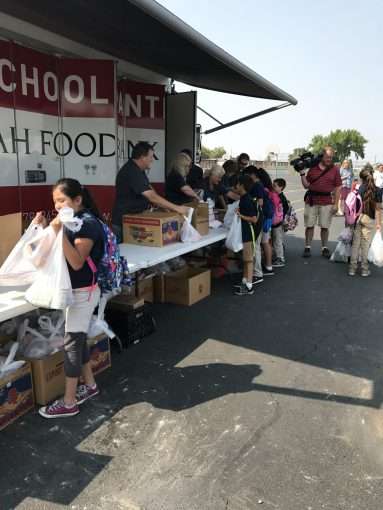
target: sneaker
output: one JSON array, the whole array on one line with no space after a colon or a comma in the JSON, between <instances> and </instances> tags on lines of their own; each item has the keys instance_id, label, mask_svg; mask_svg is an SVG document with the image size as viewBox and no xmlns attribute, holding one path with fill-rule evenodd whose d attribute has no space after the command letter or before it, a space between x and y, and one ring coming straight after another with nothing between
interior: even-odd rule
<instances>
[{"instance_id":1,"label":"sneaker","mask_svg":"<svg viewBox=\"0 0 383 510\"><path fill-rule=\"evenodd\" d=\"M85 401L98 395L100 392L97 386L93 388L84 384L82 384L77 387L76 395L77 405L82 405Z\"/></svg>"},{"instance_id":2,"label":"sneaker","mask_svg":"<svg viewBox=\"0 0 383 510\"><path fill-rule=\"evenodd\" d=\"M274 269L270 269L264 268L263 271L263 275L266 276L271 276L275 274L273 270Z\"/></svg>"},{"instance_id":3,"label":"sneaker","mask_svg":"<svg viewBox=\"0 0 383 510\"><path fill-rule=\"evenodd\" d=\"M285 263L283 259L280 258L276 259L273 263L273 267L276 268L280 268L285 267Z\"/></svg>"},{"instance_id":4,"label":"sneaker","mask_svg":"<svg viewBox=\"0 0 383 510\"><path fill-rule=\"evenodd\" d=\"M322 256L325 258L329 259L331 256L330 250L326 247L322 248Z\"/></svg>"},{"instance_id":5,"label":"sneaker","mask_svg":"<svg viewBox=\"0 0 383 510\"><path fill-rule=\"evenodd\" d=\"M262 283L264 281L263 277L255 276L253 276L253 282L252 280L253 285L256 285Z\"/></svg>"},{"instance_id":6,"label":"sneaker","mask_svg":"<svg viewBox=\"0 0 383 510\"><path fill-rule=\"evenodd\" d=\"M66 406L63 400L57 400L49 405L40 408L38 412L43 417L48 419L55 418L59 418L63 417L63 418L75 416L79 413L79 409L77 403L70 407Z\"/></svg>"},{"instance_id":7,"label":"sneaker","mask_svg":"<svg viewBox=\"0 0 383 510\"><path fill-rule=\"evenodd\" d=\"M361 276L363 277L367 277L370 276L370 271L368 270L363 269L361 272Z\"/></svg>"},{"instance_id":8,"label":"sneaker","mask_svg":"<svg viewBox=\"0 0 383 510\"><path fill-rule=\"evenodd\" d=\"M348 274L348 275L353 277L354 276L356 275L356 271L353 269L349 269Z\"/></svg>"},{"instance_id":9,"label":"sneaker","mask_svg":"<svg viewBox=\"0 0 383 510\"><path fill-rule=\"evenodd\" d=\"M305 247L304 250L303 255L302 253L303 258L307 258L311 257L311 248L309 247Z\"/></svg>"},{"instance_id":10,"label":"sneaker","mask_svg":"<svg viewBox=\"0 0 383 510\"><path fill-rule=\"evenodd\" d=\"M235 287L235 295L239 296L248 295L253 295L254 293L254 288L249 289L246 284L242 284L238 287Z\"/></svg>"}]
</instances>

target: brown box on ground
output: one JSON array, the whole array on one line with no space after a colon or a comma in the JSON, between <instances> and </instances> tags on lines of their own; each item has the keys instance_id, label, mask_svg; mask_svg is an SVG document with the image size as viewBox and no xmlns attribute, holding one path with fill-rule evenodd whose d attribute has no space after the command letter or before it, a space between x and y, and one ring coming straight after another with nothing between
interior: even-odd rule
<instances>
[{"instance_id":1,"label":"brown box on ground","mask_svg":"<svg viewBox=\"0 0 383 510\"><path fill-rule=\"evenodd\" d=\"M165 303L166 301L165 284L165 275L163 274L158 274L160 275L155 275L153 282L154 299L154 303Z\"/></svg>"},{"instance_id":2,"label":"brown box on ground","mask_svg":"<svg viewBox=\"0 0 383 510\"><path fill-rule=\"evenodd\" d=\"M153 281L155 275L151 274L146 276L141 280L137 278L136 283L136 298L142 299L146 302L153 303L154 298Z\"/></svg>"},{"instance_id":3,"label":"brown box on ground","mask_svg":"<svg viewBox=\"0 0 383 510\"><path fill-rule=\"evenodd\" d=\"M211 292L211 274L210 270L187 267L173 273L165 274L166 302L176 304L190 306L203 299L209 296Z\"/></svg>"},{"instance_id":4,"label":"brown box on ground","mask_svg":"<svg viewBox=\"0 0 383 510\"><path fill-rule=\"evenodd\" d=\"M33 389L31 368L29 363L25 363L22 367L4 377L0 378L0 430L4 429L4 428L34 407Z\"/></svg>"},{"instance_id":5,"label":"brown box on ground","mask_svg":"<svg viewBox=\"0 0 383 510\"><path fill-rule=\"evenodd\" d=\"M162 247L178 241L179 240L181 217L176 214L162 211L148 212L150 211L139 214L123 216L123 241L124 243L157 247Z\"/></svg>"},{"instance_id":6,"label":"brown box on ground","mask_svg":"<svg viewBox=\"0 0 383 510\"><path fill-rule=\"evenodd\" d=\"M194 212L192 218L192 225L202 236L209 234L209 213L208 204L206 203L191 202L184 205L193 208Z\"/></svg>"},{"instance_id":7,"label":"brown box on ground","mask_svg":"<svg viewBox=\"0 0 383 510\"><path fill-rule=\"evenodd\" d=\"M51 355L41 359L28 359L32 368L34 395L36 404L44 405L58 397L64 393L65 384L64 363L64 354L62 350ZM88 340L88 344L90 348L90 354L92 370L95 375L101 372L111 366L111 359L109 339L103 334Z\"/></svg>"},{"instance_id":8,"label":"brown box on ground","mask_svg":"<svg viewBox=\"0 0 383 510\"><path fill-rule=\"evenodd\" d=\"M108 307L118 310L122 311L129 310L133 310L144 306L144 299L124 294L119 295L114 297L108 302Z\"/></svg>"},{"instance_id":9,"label":"brown box on ground","mask_svg":"<svg viewBox=\"0 0 383 510\"><path fill-rule=\"evenodd\" d=\"M0 253L0 267L8 256L22 235L24 227L22 213L16 213L0 216L0 230L1 234Z\"/></svg>"}]
</instances>

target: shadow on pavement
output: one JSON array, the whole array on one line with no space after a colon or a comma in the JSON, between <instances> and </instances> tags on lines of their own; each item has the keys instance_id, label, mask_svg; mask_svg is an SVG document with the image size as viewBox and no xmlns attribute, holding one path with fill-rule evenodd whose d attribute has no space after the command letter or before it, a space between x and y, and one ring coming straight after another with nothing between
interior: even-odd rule
<instances>
[{"instance_id":1,"label":"shadow on pavement","mask_svg":"<svg viewBox=\"0 0 383 510\"><path fill-rule=\"evenodd\" d=\"M159 328L157 332L138 345L113 358L113 369L99 377L102 393L99 398L83 407L80 415L67 421L51 420L46 422L35 413L1 432L0 468L2 475L0 483L1 509L14 508L28 497L65 505L70 504L100 472L107 468L114 454L110 444L114 437L106 431L103 442L108 455L82 451L81 443L102 427L111 427L121 409L140 403L149 403L155 408L176 412L189 409L225 395L257 391L342 404L379 408L382 404L383 390L381 371L383 361L380 342L382 310L379 304L383 278L375 270L372 279L348 278L345 265L331 263L317 256L307 261L300 257L302 240L290 236L288 243L288 265L258 287L253 297L233 297L230 278L215 282L212 297L190 308L163 305L153 307ZM177 366L203 344L207 338L216 338L233 346L370 380L375 385L372 399L365 399L260 383L256 379L263 371L259 364L238 364L224 363L220 360L183 367Z\"/></svg>"}]
</instances>

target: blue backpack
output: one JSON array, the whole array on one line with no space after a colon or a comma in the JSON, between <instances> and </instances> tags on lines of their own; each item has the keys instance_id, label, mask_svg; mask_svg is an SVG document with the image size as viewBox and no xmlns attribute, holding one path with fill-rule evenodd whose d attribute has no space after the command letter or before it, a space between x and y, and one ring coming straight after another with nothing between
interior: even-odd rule
<instances>
[{"instance_id":1,"label":"blue backpack","mask_svg":"<svg viewBox=\"0 0 383 510\"><path fill-rule=\"evenodd\" d=\"M87 258L87 262L94 276L97 272L97 282L101 292L101 296L110 293L115 294L120 288L123 273L120 252L116 237L109 227L103 222L97 218L103 230L104 238L104 252L97 268L90 256Z\"/></svg>"},{"instance_id":2,"label":"blue backpack","mask_svg":"<svg viewBox=\"0 0 383 510\"><path fill-rule=\"evenodd\" d=\"M264 218L267 219L273 219L275 212L274 204L273 203L270 197L270 193L268 189L266 187L265 189L265 195L263 201L263 210Z\"/></svg>"}]
</instances>

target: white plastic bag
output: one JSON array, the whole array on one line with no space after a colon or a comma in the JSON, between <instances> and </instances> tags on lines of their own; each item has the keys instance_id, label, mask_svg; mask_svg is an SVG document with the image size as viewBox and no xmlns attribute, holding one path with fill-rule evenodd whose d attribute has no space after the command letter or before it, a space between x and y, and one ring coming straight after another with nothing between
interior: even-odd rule
<instances>
[{"instance_id":1,"label":"white plastic bag","mask_svg":"<svg viewBox=\"0 0 383 510\"><path fill-rule=\"evenodd\" d=\"M333 262L337 262L348 263L348 260L351 255L352 247L353 230L349 227L345 227L341 232L338 237L338 242L336 247L330 259Z\"/></svg>"},{"instance_id":2,"label":"white plastic bag","mask_svg":"<svg viewBox=\"0 0 383 510\"><path fill-rule=\"evenodd\" d=\"M224 226L228 229L230 229L232 223L237 210L239 206L239 201L237 201L233 203L228 205L227 210L224 217Z\"/></svg>"},{"instance_id":3,"label":"white plastic bag","mask_svg":"<svg viewBox=\"0 0 383 510\"><path fill-rule=\"evenodd\" d=\"M34 244L38 245L41 240L50 235L48 232L39 225L31 224L15 246L3 264L0 269L0 285L19 286L23 286L32 283L36 276L36 268L30 257L26 257L25 254L28 246L30 253Z\"/></svg>"},{"instance_id":4,"label":"white plastic bag","mask_svg":"<svg viewBox=\"0 0 383 510\"><path fill-rule=\"evenodd\" d=\"M17 342L12 343L7 357L0 356L0 378L16 370L24 365L25 361L14 361L15 356L17 352L19 345Z\"/></svg>"},{"instance_id":5,"label":"white plastic bag","mask_svg":"<svg viewBox=\"0 0 383 510\"><path fill-rule=\"evenodd\" d=\"M383 243L382 236L380 232L381 231L377 231L372 241L368 254L368 260L378 267L383 267Z\"/></svg>"},{"instance_id":6,"label":"white plastic bag","mask_svg":"<svg viewBox=\"0 0 383 510\"><path fill-rule=\"evenodd\" d=\"M196 242L200 240L201 240L201 236L195 228L191 225L191 221L193 212L191 209L191 213L189 213L188 217L184 216L185 221L184 222L181 228L180 237L182 242L186 243L189 242Z\"/></svg>"},{"instance_id":7,"label":"white plastic bag","mask_svg":"<svg viewBox=\"0 0 383 510\"><path fill-rule=\"evenodd\" d=\"M342 241L347 244L347 243L351 244L352 242L353 235L353 231L351 227L345 227L341 232L338 237L338 241Z\"/></svg>"},{"instance_id":8,"label":"white plastic bag","mask_svg":"<svg viewBox=\"0 0 383 510\"><path fill-rule=\"evenodd\" d=\"M352 247L350 243L345 243L343 240L339 241L329 261L336 262L348 263L348 259L351 255L351 253Z\"/></svg>"},{"instance_id":9,"label":"white plastic bag","mask_svg":"<svg viewBox=\"0 0 383 510\"><path fill-rule=\"evenodd\" d=\"M64 309L71 304L73 299L71 283L69 273L62 246L63 242L63 233L61 229L57 235L46 262L37 272L37 276L34 282L25 293L26 300L36 307L40 307L56 309Z\"/></svg>"},{"instance_id":10,"label":"white plastic bag","mask_svg":"<svg viewBox=\"0 0 383 510\"><path fill-rule=\"evenodd\" d=\"M234 252L238 252L243 249L242 236L242 231L241 220L237 214L235 214L228 234L226 240L226 247Z\"/></svg>"}]
</instances>

